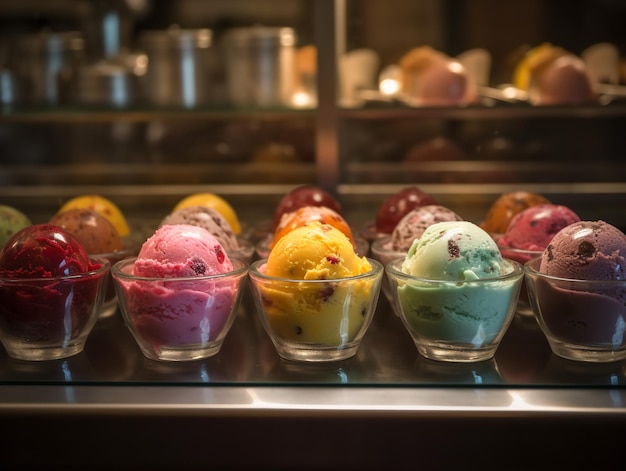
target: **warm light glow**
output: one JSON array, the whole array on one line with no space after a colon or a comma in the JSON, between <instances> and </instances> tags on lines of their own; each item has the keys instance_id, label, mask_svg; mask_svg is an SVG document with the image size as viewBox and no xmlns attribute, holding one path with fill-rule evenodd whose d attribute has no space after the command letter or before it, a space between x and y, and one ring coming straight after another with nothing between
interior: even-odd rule
<instances>
[{"instance_id":1,"label":"warm light glow","mask_svg":"<svg viewBox=\"0 0 626 471\"><path fill-rule=\"evenodd\" d=\"M379 89L382 94L387 95L392 95L398 93L400 87L398 81L393 79L383 79L379 85Z\"/></svg>"},{"instance_id":2,"label":"warm light glow","mask_svg":"<svg viewBox=\"0 0 626 471\"><path fill-rule=\"evenodd\" d=\"M299 107L309 107L314 105L312 96L308 93L303 91L298 91L293 94L292 98L292 102L294 106Z\"/></svg>"}]
</instances>

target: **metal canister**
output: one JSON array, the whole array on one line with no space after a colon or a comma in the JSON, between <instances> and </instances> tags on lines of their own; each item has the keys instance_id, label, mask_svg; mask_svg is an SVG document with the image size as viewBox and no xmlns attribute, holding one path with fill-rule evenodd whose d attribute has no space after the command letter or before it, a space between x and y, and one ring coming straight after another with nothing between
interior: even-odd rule
<instances>
[{"instance_id":1,"label":"metal canister","mask_svg":"<svg viewBox=\"0 0 626 471\"><path fill-rule=\"evenodd\" d=\"M171 27L166 30L143 31L139 38L139 48L148 55L148 67L144 79L144 98L148 103L161 106L179 106L190 107L209 104L213 101L213 77L216 61L216 57L212 42L212 31L208 29L181 29L177 27Z\"/></svg>"},{"instance_id":2,"label":"metal canister","mask_svg":"<svg viewBox=\"0 0 626 471\"><path fill-rule=\"evenodd\" d=\"M37 104L46 104L57 105L64 101L68 86L77 67L84 55L84 41L81 32L67 31L69 32L44 32L26 35L16 38L16 47L12 58L18 79L23 82L27 101Z\"/></svg>"},{"instance_id":3,"label":"metal canister","mask_svg":"<svg viewBox=\"0 0 626 471\"><path fill-rule=\"evenodd\" d=\"M291 104L294 87L295 50L297 39L295 31L288 27L273 27L256 26L244 28L233 28L225 33L223 43L226 68L226 86L231 104L239 106L287 106Z\"/></svg>"}]
</instances>

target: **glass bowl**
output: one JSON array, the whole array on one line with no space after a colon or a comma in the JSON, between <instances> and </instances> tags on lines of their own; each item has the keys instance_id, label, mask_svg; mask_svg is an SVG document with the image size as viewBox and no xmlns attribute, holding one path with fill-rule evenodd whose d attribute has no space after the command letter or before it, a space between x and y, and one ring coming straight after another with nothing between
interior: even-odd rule
<instances>
[{"instance_id":1,"label":"glass bowl","mask_svg":"<svg viewBox=\"0 0 626 471\"><path fill-rule=\"evenodd\" d=\"M372 257L380 262L384 267L392 260L405 257L408 251L394 250L391 245L392 235L386 235L372 241L370 249ZM389 278L384 275L382 285L382 290L385 296L391 305L395 314L399 316L399 308L395 302L396 300L392 294L390 284Z\"/></svg>"},{"instance_id":2,"label":"glass bowl","mask_svg":"<svg viewBox=\"0 0 626 471\"><path fill-rule=\"evenodd\" d=\"M51 278L0 278L0 339L10 357L15 359L40 361L67 358L83 351L85 343L97 320L106 291L110 262L105 258L90 257L91 262L100 268L85 273Z\"/></svg>"},{"instance_id":3,"label":"glass bowl","mask_svg":"<svg viewBox=\"0 0 626 471\"><path fill-rule=\"evenodd\" d=\"M523 265L530 260L543 254L543 250L527 250L503 246L499 245L500 250L503 257L514 260ZM528 292L525 279L523 279L522 286L520 292L517 309L517 313L525 318L534 319L534 315L528 296Z\"/></svg>"},{"instance_id":4,"label":"glass bowl","mask_svg":"<svg viewBox=\"0 0 626 471\"><path fill-rule=\"evenodd\" d=\"M563 358L571 360L594 362L608 362L626 359L626 280L603 281L567 279L549 276L538 272L542 258L538 257L526 263L524 267L529 299L538 322L554 354Z\"/></svg>"},{"instance_id":5,"label":"glass bowl","mask_svg":"<svg viewBox=\"0 0 626 471\"><path fill-rule=\"evenodd\" d=\"M107 285L104 297L99 313L99 319L105 319L114 315L118 308L118 301L110 271L107 275ZM111 267L121 260L131 257L136 254L136 250L129 248L124 248L114 252L98 254L92 255L95 257L106 258L109 262Z\"/></svg>"},{"instance_id":6,"label":"glass bowl","mask_svg":"<svg viewBox=\"0 0 626 471\"><path fill-rule=\"evenodd\" d=\"M403 323L411 336L419 353L426 358L434 360L464 362L484 361L493 357L514 316L523 277L523 268L519 263L505 258L506 274L498 277L466 281L433 280L420 278L402 273L401 268L404 257L389 262L386 266L391 292Z\"/></svg>"},{"instance_id":7,"label":"glass bowl","mask_svg":"<svg viewBox=\"0 0 626 471\"><path fill-rule=\"evenodd\" d=\"M139 277L132 274L136 257L117 262L111 270L121 312L127 326L145 357L152 360L173 361L186 361L206 358L216 355L220 350L224 340L236 316L248 268L245 262L232 258L233 270L225 274L177 278L161 278Z\"/></svg>"},{"instance_id":8,"label":"glass bowl","mask_svg":"<svg viewBox=\"0 0 626 471\"><path fill-rule=\"evenodd\" d=\"M368 259L372 267L371 271L361 275L339 279L313 280L301 280L272 277L265 274L266 259L261 259L251 264L249 274L254 302L261 322L280 356L288 360L317 362L343 360L355 355L375 313L384 267L376 260Z\"/></svg>"}]
</instances>

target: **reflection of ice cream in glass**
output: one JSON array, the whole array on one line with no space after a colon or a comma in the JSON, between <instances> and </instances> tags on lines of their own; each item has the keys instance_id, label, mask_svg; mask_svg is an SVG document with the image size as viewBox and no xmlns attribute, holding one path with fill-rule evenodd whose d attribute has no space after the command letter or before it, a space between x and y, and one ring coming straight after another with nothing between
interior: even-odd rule
<instances>
[{"instance_id":1,"label":"reflection of ice cream in glass","mask_svg":"<svg viewBox=\"0 0 626 471\"><path fill-rule=\"evenodd\" d=\"M357 255L352 244L341 231L332 226L315 221L293 230L277 241L268 259L255 262L249 267L256 305L263 324L281 356L292 359L318 361L343 359L354 355L374 313L382 274L382 266L377 262Z\"/></svg>"},{"instance_id":2,"label":"reflection of ice cream in glass","mask_svg":"<svg viewBox=\"0 0 626 471\"><path fill-rule=\"evenodd\" d=\"M521 266L516 262L503 259L495 242L489 234L473 223L466 221L453 221L433 224L426 229L420 238L415 240L406 256L388 263L386 269L398 311L418 350L425 357L438 360L459 361L477 361L489 359L493 356L514 315L523 274Z\"/></svg>"},{"instance_id":3,"label":"reflection of ice cream in glass","mask_svg":"<svg viewBox=\"0 0 626 471\"><path fill-rule=\"evenodd\" d=\"M115 265L112 272L123 316L130 330L145 356L151 359L181 361L208 357L218 353L235 316L241 292L240 286L247 272L247 264L236 259L230 259L217 238L201 227L182 224L161 226L143 245L136 259L128 259Z\"/></svg>"},{"instance_id":4,"label":"reflection of ice cream in glass","mask_svg":"<svg viewBox=\"0 0 626 471\"><path fill-rule=\"evenodd\" d=\"M540 325L554 353L559 356L572 360L606 362L626 358L626 235L616 227L603 221L580 221L564 227L556 234L541 255L527 263L525 267L530 300Z\"/></svg>"},{"instance_id":5,"label":"reflection of ice cream in glass","mask_svg":"<svg viewBox=\"0 0 626 471\"><path fill-rule=\"evenodd\" d=\"M98 317L110 264L106 259L90 258L85 249L77 239L62 228L47 224L35 224L18 231L5 245L0 253L0 339L11 357L27 360L42 360L63 358L80 353Z\"/></svg>"}]
</instances>

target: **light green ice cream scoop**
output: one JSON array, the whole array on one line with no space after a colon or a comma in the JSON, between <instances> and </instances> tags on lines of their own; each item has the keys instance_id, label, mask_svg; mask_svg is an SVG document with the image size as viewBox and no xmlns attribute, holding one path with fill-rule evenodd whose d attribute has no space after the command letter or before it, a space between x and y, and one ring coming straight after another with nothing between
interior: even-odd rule
<instances>
[{"instance_id":1,"label":"light green ice cream scoop","mask_svg":"<svg viewBox=\"0 0 626 471\"><path fill-rule=\"evenodd\" d=\"M10 238L13 235L20 230L32 224L29 218L23 213L17 209L7 205L0 205L0 248L2 248Z\"/></svg>"},{"instance_id":2,"label":"light green ice cream scoop","mask_svg":"<svg viewBox=\"0 0 626 471\"><path fill-rule=\"evenodd\" d=\"M402 265L402 271L407 274L421 278L436 280L463 281L497 277L501 275L503 258L495 240L485 231L478 226L468 221L450 221L433 224L426 229L420 238L416 239L411 246Z\"/></svg>"}]
</instances>

